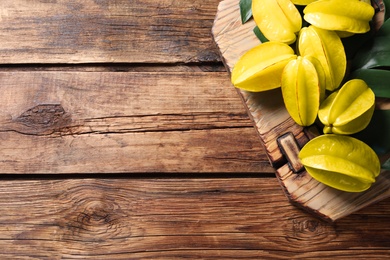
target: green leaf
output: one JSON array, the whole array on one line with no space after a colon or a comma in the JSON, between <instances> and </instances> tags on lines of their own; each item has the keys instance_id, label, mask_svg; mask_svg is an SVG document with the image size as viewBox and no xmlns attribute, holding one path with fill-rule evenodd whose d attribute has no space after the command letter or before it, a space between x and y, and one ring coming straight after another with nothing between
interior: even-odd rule
<instances>
[{"instance_id":1,"label":"green leaf","mask_svg":"<svg viewBox=\"0 0 390 260\"><path fill-rule=\"evenodd\" d=\"M390 110L375 110L372 118L368 126L362 131L354 135L354 137L364 142L372 148L378 155L382 155L390 152L390 137L389 133L390 125Z\"/></svg>"},{"instance_id":2,"label":"green leaf","mask_svg":"<svg viewBox=\"0 0 390 260\"><path fill-rule=\"evenodd\" d=\"M243 24L250 20L252 16L252 0L240 0L239 4L241 17L242 24Z\"/></svg>"},{"instance_id":3,"label":"green leaf","mask_svg":"<svg viewBox=\"0 0 390 260\"><path fill-rule=\"evenodd\" d=\"M375 35L371 35L369 40L359 49L352 61L352 68L353 70L361 68L375 68L385 66L389 66L390 62L390 19L384 23L380 29ZM350 45L354 42L359 44L359 41L354 41L350 43ZM351 38L352 40L355 38Z\"/></svg>"},{"instance_id":4,"label":"green leaf","mask_svg":"<svg viewBox=\"0 0 390 260\"><path fill-rule=\"evenodd\" d=\"M390 20L386 20L379 29L377 33L376 32L376 36L389 36L390 34ZM389 12L390 14L390 9Z\"/></svg>"},{"instance_id":5,"label":"green leaf","mask_svg":"<svg viewBox=\"0 0 390 260\"><path fill-rule=\"evenodd\" d=\"M384 19L387 20L390 16L390 0L383 0L384 5L385 9L385 15ZM377 1L379 0L375 0Z\"/></svg>"},{"instance_id":6,"label":"green leaf","mask_svg":"<svg viewBox=\"0 0 390 260\"><path fill-rule=\"evenodd\" d=\"M374 91L375 95L375 96L379 97L390 98L390 70L372 69L359 69L354 71L350 74L350 78L353 79L361 79L365 81L370 88Z\"/></svg>"},{"instance_id":7,"label":"green leaf","mask_svg":"<svg viewBox=\"0 0 390 260\"><path fill-rule=\"evenodd\" d=\"M381 67L390 66L390 36L380 36L374 37L374 41L367 45L358 52L353 60L352 69L365 68L365 69L372 68L376 68Z\"/></svg>"},{"instance_id":8,"label":"green leaf","mask_svg":"<svg viewBox=\"0 0 390 260\"><path fill-rule=\"evenodd\" d=\"M390 158L388 159L386 160L388 161L386 161L382 164L381 168L386 170L390 170Z\"/></svg>"},{"instance_id":9,"label":"green leaf","mask_svg":"<svg viewBox=\"0 0 390 260\"><path fill-rule=\"evenodd\" d=\"M257 26L253 29L253 31L259 40L263 43L269 41L263 34Z\"/></svg>"},{"instance_id":10,"label":"green leaf","mask_svg":"<svg viewBox=\"0 0 390 260\"><path fill-rule=\"evenodd\" d=\"M371 40L374 34L373 30L372 29L366 33L360 34L355 34L349 37L341 38L345 51L347 59L348 60L350 60L354 58L356 54L362 47L365 44Z\"/></svg>"}]
</instances>

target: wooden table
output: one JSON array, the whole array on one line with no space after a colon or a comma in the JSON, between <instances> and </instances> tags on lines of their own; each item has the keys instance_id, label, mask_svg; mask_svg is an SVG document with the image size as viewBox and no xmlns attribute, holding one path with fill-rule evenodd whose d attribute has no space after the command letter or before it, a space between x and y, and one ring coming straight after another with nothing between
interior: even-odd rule
<instances>
[{"instance_id":1,"label":"wooden table","mask_svg":"<svg viewBox=\"0 0 390 260\"><path fill-rule=\"evenodd\" d=\"M219 0L142 0L138 1L122 0L5 0L0 2L0 170L0 259L173 259L178 258L201 259L310 259L382 259L390 255L390 199L386 199L333 223L328 223L290 204L282 191L245 109L230 80L211 35L211 31Z\"/></svg>"}]
</instances>

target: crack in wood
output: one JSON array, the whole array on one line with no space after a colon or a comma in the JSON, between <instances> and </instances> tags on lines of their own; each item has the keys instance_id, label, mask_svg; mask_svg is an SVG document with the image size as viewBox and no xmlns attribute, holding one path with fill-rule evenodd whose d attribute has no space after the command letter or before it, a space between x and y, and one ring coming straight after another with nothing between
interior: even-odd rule
<instances>
[{"instance_id":1,"label":"crack in wood","mask_svg":"<svg viewBox=\"0 0 390 260\"><path fill-rule=\"evenodd\" d=\"M142 133L153 132L173 132L214 130L221 129L252 128L254 127L247 119L247 115L240 113L236 114L223 112L217 113L213 112L166 114L157 113L153 114L106 116L93 118L77 119L72 119L71 113L66 112L60 104L42 104L29 109L23 113L11 122L3 122L0 132L16 132L20 134L28 135L58 137L71 135L110 134Z\"/></svg>"}]
</instances>

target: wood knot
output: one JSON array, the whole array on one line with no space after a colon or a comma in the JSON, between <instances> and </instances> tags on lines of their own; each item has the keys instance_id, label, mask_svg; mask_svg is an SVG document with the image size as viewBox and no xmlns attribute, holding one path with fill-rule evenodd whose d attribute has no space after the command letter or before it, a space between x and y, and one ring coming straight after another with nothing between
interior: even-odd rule
<instances>
[{"instance_id":1,"label":"wood knot","mask_svg":"<svg viewBox=\"0 0 390 260\"><path fill-rule=\"evenodd\" d=\"M24 133L33 134L50 134L54 132L58 132L69 125L71 121L71 117L64 109L60 104L41 104L29 109L16 118L14 121L19 124L17 131Z\"/></svg>"},{"instance_id":2,"label":"wood knot","mask_svg":"<svg viewBox=\"0 0 390 260\"><path fill-rule=\"evenodd\" d=\"M127 226L126 222L123 221L127 215L122 210L119 205L112 201L104 200L96 200L89 198L81 201L76 206L74 211L71 211L69 215L64 218L66 222L61 224L65 229L65 235L70 239L77 237L81 237L86 241L104 240L110 238L118 237L126 233L127 236L131 235L131 228Z\"/></svg>"}]
</instances>

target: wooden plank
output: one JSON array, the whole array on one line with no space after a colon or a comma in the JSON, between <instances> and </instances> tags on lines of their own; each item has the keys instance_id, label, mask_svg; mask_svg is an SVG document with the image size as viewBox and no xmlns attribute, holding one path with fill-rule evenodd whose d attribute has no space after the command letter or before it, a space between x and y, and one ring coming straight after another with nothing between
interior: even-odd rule
<instances>
[{"instance_id":1,"label":"wooden plank","mask_svg":"<svg viewBox=\"0 0 390 260\"><path fill-rule=\"evenodd\" d=\"M21 72L0 72L0 79L0 163L0 173L100 173L133 172L273 172L265 154L256 136L255 131L235 91L225 87L229 81L226 73L189 72Z\"/></svg>"},{"instance_id":2,"label":"wooden plank","mask_svg":"<svg viewBox=\"0 0 390 260\"><path fill-rule=\"evenodd\" d=\"M88 179L47 179L1 180L0 188L0 259L130 259L175 259L180 258L201 259L334 259L385 259L390 253L390 225L390 200L386 200L332 224L325 222L306 214L286 201L275 178L169 179Z\"/></svg>"},{"instance_id":3,"label":"wooden plank","mask_svg":"<svg viewBox=\"0 0 390 260\"><path fill-rule=\"evenodd\" d=\"M301 167L298 156L299 149L312 138L321 133L315 127L309 128L304 128L296 124L290 117L284 105L280 89L257 93L238 90L239 94L242 98L250 116L254 123L258 134L271 163L276 170L276 175L287 196L291 202L308 210L325 219L333 221L346 216L357 210L390 196L390 171L383 170L372 187L367 191L360 193L350 193L342 192L321 184L304 171L297 173ZM222 58L228 70L231 71L237 61L245 52L261 43L253 33L255 23L253 19L243 25L241 23L239 5L239 0L225 0L220 3L212 31L214 39L221 53ZM294 140L290 140L287 145L293 144L293 150L288 147L279 147L284 144L277 141L287 134ZM287 149L289 154L282 154Z\"/></svg>"},{"instance_id":4,"label":"wooden plank","mask_svg":"<svg viewBox=\"0 0 390 260\"><path fill-rule=\"evenodd\" d=\"M176 131L125 133L92 133L76 135L59 136L55 138L24 135L13 133L1 133L0 156L0 173L8 174L13 173L19 174L42 173L54 174L59 173L146 173L164 172L169 174L173 172L184 173L200 173L205 176L209 172L231 172L239 174L249 172L261 174L275 172L270 167L263 150L256 143L252 128L246 129L215 129L192 131Z\"/></svg>"},{"instance_id":5,"label":"wooden plank","mask_svg":"<svg viewBox=\"0 0 390 260\"><path fill-rule=\"evenodd\" d=\"M88 63L113 62L140 63L213 62L221 60L210 35L210 30L219 0L187 0L179 1L161 0L157 2L153 0L137 1L118 0L104 1L91 0L77 1L62 0L52 1L30 0L5 0L0 2L0 42L0 63L10 64L25 63Z\"/></svg>"}]
</instances>

